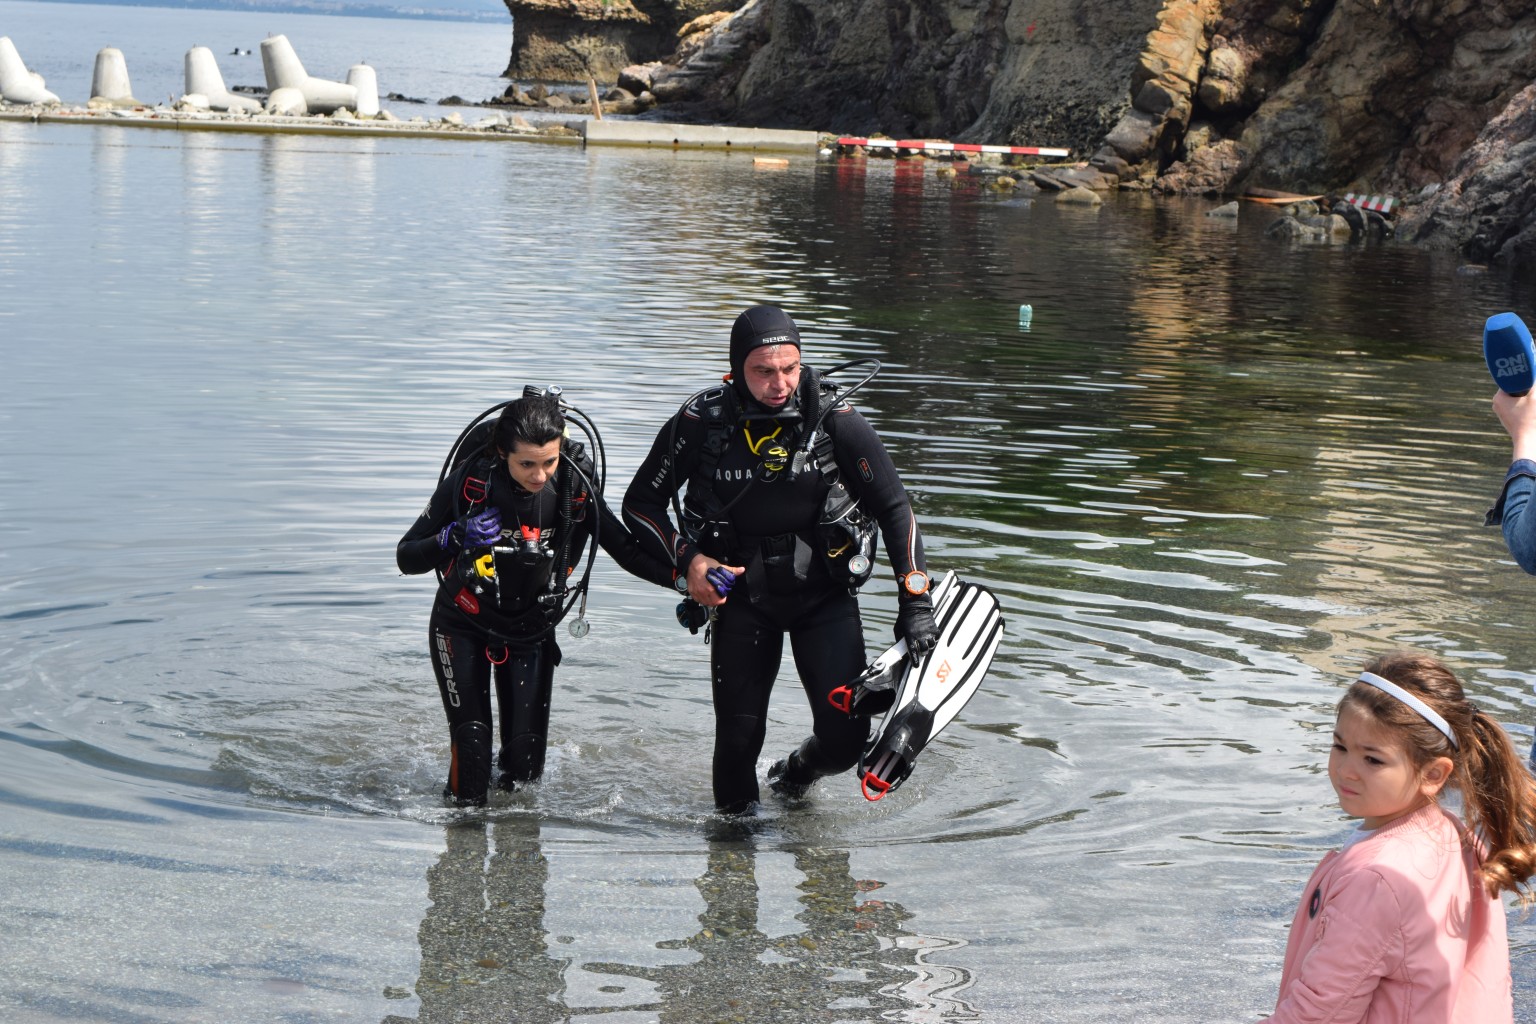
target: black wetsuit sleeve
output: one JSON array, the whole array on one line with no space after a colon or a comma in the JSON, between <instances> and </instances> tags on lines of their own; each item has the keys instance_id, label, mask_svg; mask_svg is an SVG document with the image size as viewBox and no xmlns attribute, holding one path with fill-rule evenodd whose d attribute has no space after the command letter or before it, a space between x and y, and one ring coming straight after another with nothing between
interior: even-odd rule
<instances>
[{"instance_id":1,"label":"black wetsuit sleeve","mask_svg":"<svg viewBox=\"0 0 1536 1024\"><path fill-rule=\"evenodd\" d=\"M678 529L671 519L671 500L676 491L688 481L701 448L705 432L699 421L680 412L663 427L627 489L622 507L624 521L643 549L653 557L667 561L681 574L685 573L697 550Z\"/></svg>"},{"instance_id":2,"label":"black wetsuit sleeve","mask_svg":"<svg viewBox=\"0 0 1536 1024\"><path fill-rule=\"evenodd\" d=\"M596 505L598 520L598 544L625 571L639 578L667 588L673 588L676 573L671 564L652 555L612 512L605 501L598 499Z\"/></svg>"},{"instance_id":3,"label":"black wetsuit sleeve","mask_svg":"<svg viewBox=\"0 0 1536 1024\"><path fill-rule=\"evenodd\" d=\"M453 559L454 552L443 550L438 541L438 532L454 518L455 505L453 498L461 474L456 472L440 483L424 510L397 544L397 565L403 574L422 574L445 565Z\"/></svg>"},{"instance_id":4,"label":"black wetsuit sleeve","mask_svg":"<svg viewBox=\"0 0 1536 1024\"><path fill-rule=\"evenodd\" d=\"M827 429L833 440L835 457L843 480L860 503L861 509L879 523L887 556L898 579L914 569L927 570L920 532L906 492L891 458L873 428L863 416L851 407L843 406L828 416ZM899 597L906 598L906 590L898 588Z\"/></svg>"}]
</instances>

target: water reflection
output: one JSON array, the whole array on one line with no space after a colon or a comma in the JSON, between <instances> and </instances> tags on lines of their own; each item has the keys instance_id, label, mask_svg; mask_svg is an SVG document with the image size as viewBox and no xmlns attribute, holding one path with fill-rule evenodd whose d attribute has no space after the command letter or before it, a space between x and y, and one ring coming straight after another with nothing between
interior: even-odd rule
<instances>
[{"instance_id":1,"label":"water reflection","mask_svg":"<svg viewBox=\"0 0 1536 1024\"><path fill-rule=\"evenodd\" d=\"M445 829L446 848L427 876L430 907L420 927L421 968L415 991L421 1003L418 1017L386 1016L383 1024L446 1022L567 1021L594 1014L592 1019L676 1022L770 1019L839 1022L893 1020L941 1024L979 1019L980 1013L962 997L973 981L966 969L928 962L930 957L960 948L963 942L914 933L903 926L912 917L898 902L875 896L883 883L853 878L848 850L807 846L792 848L799 929L773 936L760 921L760 901L783 894L762 892L754 839L733 835L712 840L694 885L704 905L693 934L654 943L665 963L644 965L561 956L550 947L576 940L550 935L546 918L551 872L538 818L522 817L464 822Z\"/></svg>"}]
</instances>

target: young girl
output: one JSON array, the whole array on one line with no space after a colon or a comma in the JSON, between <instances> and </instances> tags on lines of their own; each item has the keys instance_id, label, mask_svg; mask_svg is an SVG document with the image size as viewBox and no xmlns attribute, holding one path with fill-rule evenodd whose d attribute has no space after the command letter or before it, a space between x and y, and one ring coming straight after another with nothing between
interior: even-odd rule
<instances>
[{"instance_id":1,"label":"young girl","mask_svg":"<svg viewBox=\"0 0 1536 1024\"><path fill-rule=\"evenodd\" d=\"M1498 895L1505 889L1532 898L1528 881L1536 870L1536 787L1502 728L1467 700L1454 674L1431 657L1401 651L1375 659L1345 693L1338 710L1328 773L1344 812L1363 819L1340 851L1328 853L1309 879L1292 925L1273 1024L1434 1021L1438 1024L1508 1024L1513 1021L1512 984L1504 910ZM1446 786L1460 790L1471 831L1436 802Z\"/></svg>"}]
</instances>

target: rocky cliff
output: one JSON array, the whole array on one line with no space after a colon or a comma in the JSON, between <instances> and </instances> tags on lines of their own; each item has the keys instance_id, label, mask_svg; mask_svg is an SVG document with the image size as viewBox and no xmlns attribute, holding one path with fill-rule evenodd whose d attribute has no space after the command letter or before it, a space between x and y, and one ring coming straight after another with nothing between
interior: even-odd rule
<instances>
[{"instance_id":1,"label":"rocky cliff","mask_svg":"<svg viewBox=\"0 0 1536 1024\"><path fill-rule=\"evenodd\" d=\"M585 81L589 75L602 82L614 82L623 67L639 62L653 61L677 51L680 29L701 16L737 9L743 0L505 0L515 27L510 63L503 76L513 79L547 81Z\"/></svg>"},{"instance_id":2,"label":"rocky cliff","mask_svg":"<svg viewBox=\"0 0 1536 1024\"><path fill-rule=\"evenodd\" d=\"M953 137L1088 148L1096 144L1129 106L1128 84L1149 31L1154 28L1162 0L1121 0L1087 5L1076 0L750 0L739 11L713 28L710 41L694 45L684 61L671 61L656 74L657 96L690 114L764 126Z\"/></svg>"},{"instance_id":3,"label":"rocky cliff","mask_svg":"<svg viewBox=\"0 0 1536 1024\"><path fill-rule=\"evenodd\" d=\"M694 9L733 10L691 34L671 58L642 69L667 119L722 119L742 124L1034 145L1066 145L1121 184L1180 193L1237 194L1251 187L1311 192L1382 191L1410 200L1405 232L1434 244L1457 245L1476 258L1505 259L1530 251L1536 215L1530 86L1536 79L1536 0L1114 0L756 0L727 4L673 0L672 26ZM638 0L510 0L519 38L530 30L523 9L601 8L606 18L624 7L660 23Z\"/></svg>"}]
</instances>

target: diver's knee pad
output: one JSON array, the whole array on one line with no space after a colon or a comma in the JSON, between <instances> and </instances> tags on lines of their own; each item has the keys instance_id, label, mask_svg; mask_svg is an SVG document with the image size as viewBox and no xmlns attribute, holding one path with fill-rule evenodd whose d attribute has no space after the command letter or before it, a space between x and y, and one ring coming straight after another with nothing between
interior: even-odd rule
<instances>
[{"instance_id":1,"label":"diver's knee pad","mask_svg":"<svg viewBox=\"0 0 1536 1024\"><path fill-rule=\"evenodd\" d=\"M451 758L448 785L445 795L452 798L458 806L483 806L487 801L492 765L492 748L491 729L482 722L473 721L462 723L453 728L451 735Z\"/></svg>"}]
</instances>

